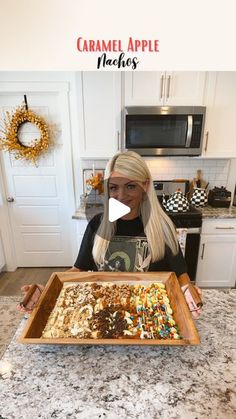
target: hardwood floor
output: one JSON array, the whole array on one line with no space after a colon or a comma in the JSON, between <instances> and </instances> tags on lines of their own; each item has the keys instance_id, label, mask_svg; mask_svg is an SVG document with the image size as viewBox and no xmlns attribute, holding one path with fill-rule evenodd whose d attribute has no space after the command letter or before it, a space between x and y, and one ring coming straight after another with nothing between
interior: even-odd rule
<instances>
[{"instance_id":1,"label":"hardwood floor","mask_svg":"<svg viewBox=\"0 0 236 419\"><path fill-rule=\"evenodd\" d=\"M54 267L50 268L19 268L14 272L4 272L0 273L0 295L5 296L15 296L21 294L21 286L26 284L39 283L45 285L53 272L60 272L65 271L69 269L69 267Z\"/></svg>"}]
</instances>

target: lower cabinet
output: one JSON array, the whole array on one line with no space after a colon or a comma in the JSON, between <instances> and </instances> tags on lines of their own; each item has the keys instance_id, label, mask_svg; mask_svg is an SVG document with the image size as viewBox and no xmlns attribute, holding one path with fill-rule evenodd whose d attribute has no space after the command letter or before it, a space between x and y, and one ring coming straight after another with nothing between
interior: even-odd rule
<instances>
[{"instance_id":1,"label":"lower cabinet","mask_svg":"<svg viewBox=\"0 0 236 419\"><path fill-rule=\"evenodd\" d=\"M202 230L196 280L196 284L201 287L234 287L236 280L236 219L215 219L213 220L204 220Z\"/></svg>"}]
</instances>

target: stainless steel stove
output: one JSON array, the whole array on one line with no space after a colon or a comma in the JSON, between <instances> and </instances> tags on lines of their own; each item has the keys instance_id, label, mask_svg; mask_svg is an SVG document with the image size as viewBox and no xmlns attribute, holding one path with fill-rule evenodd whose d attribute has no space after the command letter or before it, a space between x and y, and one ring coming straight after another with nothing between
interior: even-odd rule
<instances>
[{"instance_id":1,"label":"stainless steel stove","mask_svg":"<svg viewBox=\"0 0 236 419\"><path fill-rule=\"evenodd\" d=\"M201 210L194 207L192 204L187 212L166 212L173 222L177 228L187 228L187 234L185 250L185 259L187 264L189 277L194 281L196 276L197 265L199 248L200 242L200 235L202 223L202 214ZM161 204L163 195L164 193L167 200L171 194L179 190L186 196L188 196L189 188L189 181L184 179L178 180L155 180L153 184L160 202Z\"/></svg>"},{"instance_id":2,"label":"stainless steel stove","mask_svg":"<svg viewBox=\"0 0 236 419\"><path fill-rule=\"evenodd\" d=\"M167 213L177 228L200 228L202 225L202 215L201 210L198 209L191 205L188 211L183 213L179 212L177 213L171 212L167 212Z\"/></svg>"}]
</instances>

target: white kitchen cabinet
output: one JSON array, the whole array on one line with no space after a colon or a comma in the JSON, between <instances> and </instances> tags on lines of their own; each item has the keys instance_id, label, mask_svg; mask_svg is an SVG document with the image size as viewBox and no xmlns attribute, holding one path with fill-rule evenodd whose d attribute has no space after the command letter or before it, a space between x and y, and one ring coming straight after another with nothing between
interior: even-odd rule
<instances>
[{"instance_id":1,"label":"white kitchen cabinet","mask_svg":"<svg viewBox=\"0 0 236 419\"><path fill-rule=\"evenodd\" d=\"M201 287L231 287L235 286L236 278L236 219L209 219L203 220L203 224L201 237L198 263L196 280L196 284Z\"/></svg>"},{"instance_id":2,"label":"white kitchen cabinet","mask_svg":"<svg viewBox=\"0 0 236 419\"><path fill-rule=\"evenodd\" d=\"M80 157L85 158L108 158L115 154L120 148L121 116L121 73L115 72L89 72L79 72L77 75L77 80L79 103L79 135Z\"/></svg>"},{"instance_id":3,"label":"white kitchen cabinet","mask_svg":"<svg viewBox=\"0 0 236 419\"><path fill-rule=\"evenodd\" d=\"M0 271L1 271L5 264L5 258L3 248L1 235L1 231L0 233Z\"/></svg>"},{"instance_id":4,"label":"white kitchen cabinet","mask_svg":"<svg viewBox=\"0 0 236 419\"><path fill-rule=\"evenodd\" d=\"M207 76L205 100L206 110L205 135L202 156L209 157L231 158L236 157L236 143L235 124L234 126L236 111L236 72L226 71L228 72L209 72Z\"/></svg>"},{"instance_id":5,"label":"white kitchen cabinet","mask_svg":"<svg viewBox=\"0 0 236 419\"><path fill-rule=\"evenodd\" d=\"M162 106L166 105L173 106L198 106L203 105L206 74L205 72L163 72L146 71L142 72L125 72L125 106Z\"/></svg>"}]
</instances>

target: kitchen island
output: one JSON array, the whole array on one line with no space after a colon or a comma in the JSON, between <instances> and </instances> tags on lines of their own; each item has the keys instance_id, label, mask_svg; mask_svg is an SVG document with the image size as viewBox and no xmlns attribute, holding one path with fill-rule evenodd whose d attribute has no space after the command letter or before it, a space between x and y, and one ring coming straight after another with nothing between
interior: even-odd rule
<instances>
[{"instance_id":1,"label":"kitchen island","mask_svg":"<svg viewBox=\"0 0 236 419\"><path fill-rule=\"evenodd\" d=\"M220 290L204 290L204 313L196 323L202 341L199 346L186 347L130 346L58 346L23 345L18 343L17 339L25 323L23 319L1 362L2 373L0 377L0 417L5 419L52 418L94 418L142 418L187 419L214 418L227 419L236 417L235 370L235 305L236 289Z\"/></svg>"}]
</instances>

